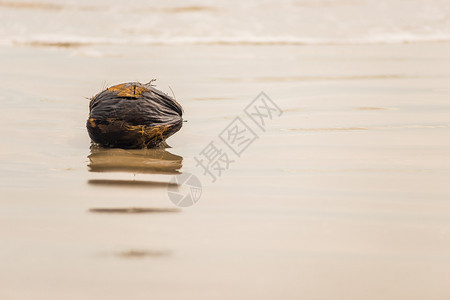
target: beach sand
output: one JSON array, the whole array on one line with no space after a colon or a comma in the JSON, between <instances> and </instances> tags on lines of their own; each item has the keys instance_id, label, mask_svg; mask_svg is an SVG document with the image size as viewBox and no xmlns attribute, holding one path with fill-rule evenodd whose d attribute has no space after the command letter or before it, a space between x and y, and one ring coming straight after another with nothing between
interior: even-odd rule
<instances>
[{"instance_id":1,"label":"beach sand","mask_svg":"<svg viewBox=\"0 0 450 300\"><path fill-rule=\"evenodd\" d=\"M0 299L390 299L448 299L450 271L450 126L449 113L450 43L379 45L203 45L154 46L98 45L71 47L0 46L0 117L2 121L0 152ZM156 77L157 88L174 95L184 108L184 127L167 142L172 147L165 150L132 151L91 149L85 126L90 98L107 86L130 81L146 82ZM265 131L254 129L259 137L214 182L197 166L194 158L238 116L245 120L244 109L263 90L284 112L266 124ZM177 208L168 197L167 184L177 172L193 173L201 180L203 188L199 202L188 208Z\"/></svg>"}]
</instances>

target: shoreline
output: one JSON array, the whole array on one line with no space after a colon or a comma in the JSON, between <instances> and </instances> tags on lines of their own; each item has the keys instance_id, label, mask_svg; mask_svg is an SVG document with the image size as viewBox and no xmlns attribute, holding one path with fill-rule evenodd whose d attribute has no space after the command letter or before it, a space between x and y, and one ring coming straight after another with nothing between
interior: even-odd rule
<instances>
[{"instance_id":1,"label":"shoreline","mask_svg":"<svg viewBox=\"0 0 450 300\"><path fill-rule=\"evenodd\" d=\"M300 294L307 298L328 299L342 296L348 299L440 299L449 294L447 279L450 275L449 198L450 161L449 120L450 43L353 46L164 46L150 47L102 46L75 48L0 47L0 116L5 124L0 130L0 180L1 200L0 299L58 299L72 297L99 299L108 290L112 299L152 297L170 299L226 298L259 299L297 299ZM165 160L119 150L92 152L85 125L88 115L88 97L102 90L104 86L138 80L144 82L156 77L157 89L168 92L173 89L188 121L178 133L168 139L169 148L163 151ZM213 183L197 166L194 158L238 116L245 120L244 109L262 90L284 111L282 116L271 121L265 131L257 131L258 139ZM168 197L167 185L176 170L198 175L203 187L201 199L191 208L176 208Z\"/></svg>"}]
</instances>

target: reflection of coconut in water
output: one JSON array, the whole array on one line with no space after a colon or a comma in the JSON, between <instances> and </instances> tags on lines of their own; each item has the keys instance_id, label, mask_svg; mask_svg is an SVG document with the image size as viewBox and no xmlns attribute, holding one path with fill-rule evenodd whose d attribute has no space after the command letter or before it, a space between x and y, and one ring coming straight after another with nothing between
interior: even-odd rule
<instances>
[{"instance_id":1,"label":"reflection of coconut in water","mask_svg":"<svg viewBox=\"0 0 450 300\"><path fill-rule=\"evenodd\" d=\"M87 129L92 141L106 147L133 148L147 148L159 146L170 136L178 131L182 126L182 108L176 100L153 87L150 82L146 84L141 84L137 82L132 82L113 86L101 92L92 98L90 104L90 111L89 118L87 122Z\"/></svg>"},{"instance_id":2,"label":"reflection of coconut in water","mask_svg":"<svg viewBox=\"0 0 450 300\"><path fill-rule=\"evenodd\" d=\"M181 169L183 157L171 153L164 149L159 148L149 149L130 149L108 148L104 148L93 145L91 148L91 152L88 157L89 161L88 166L90 172L128 172L136 174L168 174L173 175L180 174L179 170Z\"/></svg>"}]
</instances>

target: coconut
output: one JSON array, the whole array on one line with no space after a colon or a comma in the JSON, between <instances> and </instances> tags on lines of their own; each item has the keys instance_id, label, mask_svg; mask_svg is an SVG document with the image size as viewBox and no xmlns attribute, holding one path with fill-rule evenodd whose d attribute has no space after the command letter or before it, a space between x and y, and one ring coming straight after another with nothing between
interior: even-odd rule
<instances>
[{"instance_id":1,"label":"coconut","mask_svg":"<svg viewBox=\"0 0 450 300\"><path fill-rule=\"evenodd\" d=\"M118 148L148 148L157 147L165 144L164 141L179 130L182 126L182 107L175 99L164 93L156 89L150 82L146 84L135 82L124 83L110 87L99 93L91 99L89 117L87 121L87 129L90 137L93 142L105 147Z\"/></svg>"}]
</instances>

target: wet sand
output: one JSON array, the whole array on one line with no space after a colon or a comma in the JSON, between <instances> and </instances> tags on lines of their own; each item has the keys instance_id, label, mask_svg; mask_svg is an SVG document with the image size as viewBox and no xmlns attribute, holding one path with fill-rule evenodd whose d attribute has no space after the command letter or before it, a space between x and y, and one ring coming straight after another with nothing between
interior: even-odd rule
<instances>
[{"instance_id":1,"label":"wet sand","mask_svg":"<svg viewBox=\"0 0 450 300\"><path fill-rule=\"evenodd\" d=\"M0 225L0 299L97 299L106 297L114 299L447 299L450 294L450 187L450 126L449 113L450 43L338 46L142 46L34 47L0 47L0 116L4 124L0 128ZM89 98L106 86L133 80L145 82L157 77L156 87L171 94L169 85L185 111L183 129L167 141L171 147L164 150L129 151L92 149L85 127ZM263 90L283 111L283 115L273 120L255 142L213 184L198 168L194 159L237 116L244 116L243 109ZM203 184L202 198L193 207L178 209L167 197L167 184L177 172L197 173Z\"/></svg>"}]
</instances>

